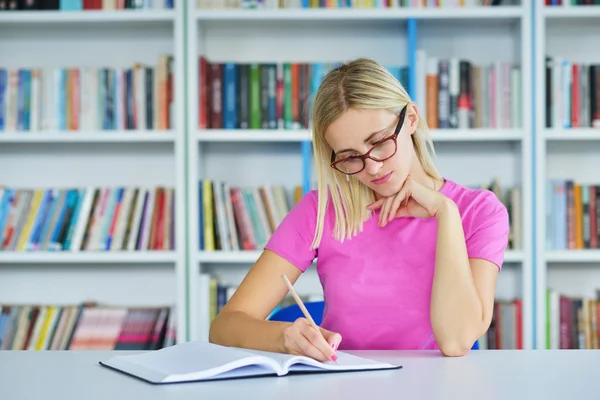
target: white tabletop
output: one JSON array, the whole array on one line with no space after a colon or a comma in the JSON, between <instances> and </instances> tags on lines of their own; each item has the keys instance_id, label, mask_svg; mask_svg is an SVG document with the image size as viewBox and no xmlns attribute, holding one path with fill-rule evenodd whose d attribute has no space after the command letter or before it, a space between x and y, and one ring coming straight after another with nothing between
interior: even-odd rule
<instances>
[{"instance_id":1,"label":"white tabletop","mask_svg":"<svg viewBox=\"0 0 600 400\"><path fill-rule=\"evenodd\" d=\"M562 350L504 351L474 351L461 358L445 358L438 352L351 352L357 355L403 365L399 370L335 373L253 378L235 380L158 385L153 385L101 366L97 361L109 359L115 352L85 351L0 351L0 399L94 400L141 399L145 400L176 399L202 400L207 399L265 400L270 399L335 400L370 399L458 399L462 400L533 399L553 400L578 399L600 399L600 351L586 350Z\"/></svg>"}]
</instances>

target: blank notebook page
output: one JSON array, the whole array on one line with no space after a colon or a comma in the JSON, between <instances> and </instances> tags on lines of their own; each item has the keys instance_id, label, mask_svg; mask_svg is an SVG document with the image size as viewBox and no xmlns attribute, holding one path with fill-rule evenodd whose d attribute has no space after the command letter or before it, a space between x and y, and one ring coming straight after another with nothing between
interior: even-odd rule
<instances>
[{"instance_id":1,"label":"blank notebook page","mask_svg":"<svg viewBox=\"0 0 600 400\"><path fill-rule=\"evenodd\" d=\"M159 350L128 357L129 361L142 365L147 368L169 375L177 375L197 372L217 367L253 355L249 353L231 348L206 345L196 342L188 342Z\"/></svg>"}]
</instances>

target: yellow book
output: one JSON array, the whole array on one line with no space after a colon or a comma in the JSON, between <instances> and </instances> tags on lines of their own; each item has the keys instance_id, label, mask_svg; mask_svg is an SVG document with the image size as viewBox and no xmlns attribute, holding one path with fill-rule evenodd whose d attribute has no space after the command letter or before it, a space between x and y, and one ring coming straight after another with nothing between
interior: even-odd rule
<instances>
[{"instance_id":1,"label":"yellow book","mask_svg":"<svg viewBox=\"0 0 600 400\"><path fill-rule=\"evenodd\" d=\"M215 251L214 230L213 199L212 184L211 180L206 179L202 181L203 187L202 191L203 197L202 201L203 209L204 249L206 251Z\"/></svg>"},{"instance_id":2,"label":"yellow book","mask_svg":"<svg viewBox=\"0 0 600 400\"><path fill-rule=\"evenodd\" d=\"M56 306L48 306L46 312L45 319L41 328L41 331L35 347L36 350L45 350L47 346L44 345L48 342L47 337L50 333L50 329L53 327L54 315L56 311Z\"/></svg>"}]
</instances>

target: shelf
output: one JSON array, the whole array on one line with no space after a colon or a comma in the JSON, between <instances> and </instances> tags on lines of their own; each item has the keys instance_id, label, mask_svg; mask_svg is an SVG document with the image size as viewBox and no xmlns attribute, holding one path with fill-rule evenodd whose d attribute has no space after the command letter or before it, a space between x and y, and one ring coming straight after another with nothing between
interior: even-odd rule
<instances>
[{"instance_id":1,"label":"shelf","mask_svg":"<svg viewBox=\"0 0 600 400\"><path fill-rule=\"evenodd\" d=\"M524 255L522 251L516 250L509 250L505 252L504 264L505 263L519 263L523 262L524 258Z\"/></svg>"},{"instance_id":2,"label":"shelf","mask_svg":"<svg viewBox=\"0 0 600 400\"><path fill-rule=\"evenodd\" d=\"M71 131L66 131L64 132L24 132L12 133L0 132L0 143L115 143L132 142L136 143L153 142L174 142L174 131Z\"/></svg>"},{"instance_id":3,"label":"shelf","mask_svg":"<svg viewBox=\"0 0 600 400\"><path fill-rule=\"evenodd\" d=\"M470 141L474 142L483 141L521 141L524 137L524 131L519 129L477 129L445 129L431 130L431 137L434 142L451 141Z\"/></svg>"},{"instance_id":4,"label":"shelf","mask_svg":"<svg viewBox=\"0 0 600 400\"><path fill-rule=\"evenodd\" d=\"M585 249L583 250L569 250L547 251L545 254L545 258L547 262L554 263L569 263L573 262L580 263L600 263L600 250L594 249Z\"/></svg>"},{"instance_id":5,"label":"shelf","mask_svg":"<svg viewBox=\"0 0 600 400\"><path fill-rule=\"evenodd\" d=\"M310 130L201 130L196 133L197 141L202 142L290 142L311 141L312 139ZM436 142L455 141L466 141L470 142L487 141L520 141L524 136L523 130L501 129L448 129L446 130L432 130L431 133L432 140Z\"/></svg>"},{"instance_id":6,"label":"shelf","mask_svg":"<svg viewBox=\"0 0 600 400\"><path fill-rule=\"evenodd\" d=\"M129 252L0 252L0 265L13 264L75 264L79 263L84 264L98 264L109 263L131 264L138 263L145 264L174 263L176 258L175 253L171 251L133 251Z\"/></svg>"},{"instance_id":7,"label":"shelf","mask_svg":"<svg viewBox=\"0 0 600 400\"><path fill-rule=\"evenodd\" d=\"M223 263L252 263L256 261L262 252L260 251L215 251L209 252L205 251L201 251L197 253L197 258L198 262Z\"/></svg>"},{"instance_id":8,"label":"shelf","mask_svg":"<svg viewBox=\"0 0 600 400\"><path fill-rule=\"evenodd\" d=\"M214 130L201 130L196 133L196 137L199 142L291 142L312 141L311 132L308 130L224 130Z\"/></svg>"},{"instance_id":9,"label":"shelf","mask_svg":"<svg viewBox=\"0 0 600 400\"><path fill-rule=\"evenodd\" d=\"M198 9L195 16L197 21L255 21L259 22L268 21L303 21L313 24L315 20L324 21L391 21L396 20L400 21L414 18L418 19L453 20L514 20L522 18L523 12L521 6L504 6L502 7L485 7L441 9L410 8L388 9L290 9L268 10L220 10Z\"/></svg>"},{"instance_id":10,"label":"shelf","mask_svg":"<svg viewBox=\"0 0 600 400\"><path fill-rule=\"evenodd\" d=\"M123 10L121 11L14 11L4 12L0 13L0 25L5 24L18 24L29 23L33 24L46 23L62 24L63 23L107 23L156 22L173 22L175 18L175 10Z\"/></svg>"},{"instance_id":11,"label":"shelf","mask_svg":"<svg viewBox=\"0 0 600 400\"><path fill-rule=\"evenodd\" d=\"M197 252L197 258L198 262L209 263L254 263L258 258L262 252L260 251L229 251L231 252L218 251L208 252L204 251ZM518 263L523 261L524 257L523 253L520 251L514 251L510 250L505 253L505 263Z\"/></svg>"},{"instance_id":12,"label":"shelf","mask_svg":"<svg viewBox=\"0 0 600 400\"><path fill-rule=\"evenodd\" d=\"M594 140L600 140L600 129L584 128L573 128L571 129L548 129L544 130L544 136L546 140L551 141L571 141Z\"/></svg>"},{"instance_id":13,"label":"shelf","mask_svg":"<svg viewBox=\"0 0 600 400\"><path fill-rule=\"evenodd\" d=\"M544 7L543 14L547 19L554 20L581 19L600 18L600 6L552 6L548 7Z\"/></svg>"}]
</instances>

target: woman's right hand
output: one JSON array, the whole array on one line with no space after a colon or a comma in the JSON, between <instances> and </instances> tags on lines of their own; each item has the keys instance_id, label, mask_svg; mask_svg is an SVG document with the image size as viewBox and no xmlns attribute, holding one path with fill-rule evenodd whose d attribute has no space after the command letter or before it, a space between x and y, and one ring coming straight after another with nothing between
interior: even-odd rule
<instances>
[{"instance_id":1,"label":"woman's right hand","mask_svg":"<svg viewBox=\"0 0 600 400\"><path fill-rule=\"evenodd\" d=\"M312 326L306 318L300 318L283 330L283 344L287 353L291 354L307 356L322 362L331 360L336 361L337 357L335 353L342 339L340 334L332 332L319 327L320 333Z\"/></svg>"}]
</instances>

